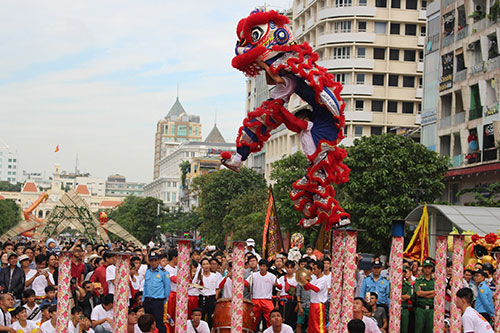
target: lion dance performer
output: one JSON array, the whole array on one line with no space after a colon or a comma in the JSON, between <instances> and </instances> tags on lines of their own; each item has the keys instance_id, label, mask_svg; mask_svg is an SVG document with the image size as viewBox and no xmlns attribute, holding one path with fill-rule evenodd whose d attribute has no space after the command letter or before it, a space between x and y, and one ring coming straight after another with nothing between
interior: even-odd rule
<instances>
[{"instance_id":1,"label":"lion dance performer","mask_svg":"<svg viewBox=\"0 0 500 333\"><path fill-rule=\"evenodd\" d=\"M234 156L225 151L221 156L223 165L239 173L242 161L245 161L250 153L260 151L270 136L271 131L283 123L291 130L299 133L303 149L311 164L305 176L293 184L293 189L290 195L297 210L302 211L305 217L300 223L304 228L325 223L327 230L333 226L350 224L349 217L334 198L335 192L332 183L340 184L348 181L349 168L341 162L347 155L345 150L336 146L343 138L343 128L345 123L344 110L345 105L340 96L342 87L326 69L316 64L318 56L307 43L295 44L289 26L289 19L275 11L267 11L256 9L246 18L239 21L237 29L238 40L232 65L249 76L256 76L261 70L265 70L267 83L277 85L271 92L271 98L249 113L238 133L236 142L237 150ZM292 115L284 106L294 92L308 103L312 110L304 116Z\"/></svg>"}]
</instances>

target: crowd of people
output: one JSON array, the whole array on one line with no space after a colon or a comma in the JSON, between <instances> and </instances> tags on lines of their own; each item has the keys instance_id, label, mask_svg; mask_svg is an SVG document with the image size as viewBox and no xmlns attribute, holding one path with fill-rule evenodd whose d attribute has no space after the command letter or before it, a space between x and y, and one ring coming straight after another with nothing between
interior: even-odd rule
<instances>
[{"instance_id":1,"label":"crowd of people","mask_svg":"<svg viewBox=\"0 0 500 333\"><path fill-rule=\"evenodd\" d=\"M175 248L154 245L138 248L132 244L95 245L83 240L59 243L52 238L44 242L24 240L2 243L0 279L0 332L56 332L59 255L61 251L71 251L71 314L68 332L73 333L91 332L102 333L112 332L117 251L131 252L130 263L128 322L127 333L157 332L175 332L178 252ZM327 253L315 256L312 246L307 246L306 253L298 257L284 252L275 256L272 261L262 259L255 249L255 240L247 239L246 246L244 280L245 289L244 298L252 303L253 325L250 329L256 332L326 332L331 290L331 260ZM191 253L188 298L188 332L207 333L213 328L217 302L229 301L232 297L232 255L230 249L220 250L211 245L203 249L194 248ZM389 267L376 256L368 269L356 271L353 317L348 326L349 332L388 332L390 296ZM401 332L432 332L434 307L434 261L428 257L421 265L417 262L404 262L404 278L402 291ZM491 325L494 314L493 296L496 289L494 282L495 269L489 264L477 264L474 270L464 270L463 288L458 292L456 304L463 314L463 327L465 332L492 332ZM446 319L450 315L452 267L450 262L447 268ZM301 276L295 275L299 269Z\"/></svg>"}]
</instances>

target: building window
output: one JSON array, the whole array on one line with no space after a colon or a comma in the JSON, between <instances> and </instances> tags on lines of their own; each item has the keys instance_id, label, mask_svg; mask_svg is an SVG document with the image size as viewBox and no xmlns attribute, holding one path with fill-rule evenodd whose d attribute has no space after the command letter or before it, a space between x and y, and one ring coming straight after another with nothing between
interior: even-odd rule
<instances>
[{"instance_id":1,"label":"building window","mask_svg":"<svg viewBox=\"0 0 500 333\"><path fill-rule=\"evenodd\" d=\"M387 0L376 0L376 7L382 8L386 8L387 6Z\"/></svg>"},{"instance_id":2,"label":"building window","mask_svg":"<svg viewBox=\"0 0 500 333\"><path fill-rule=\"evenodd\" d=\"M349 59L350 57L350 47L336 47L338 48L334 48L334 54L333 58L336 59Z\"/></svg>"},{"instance_id":3,"label":"building window","mask_svg":"<svg viewBox=\"0 0 500 333\"><path fill-rule=\"evenodd\" d=\"M347 33L351 32L351 21L338 21L340 22L335 22L335 33Z\"/></svg>"},{"instance_id":4,"label":"building window","mask_svg":"<svg viewBox=\"0 0 500 333\"><path fill-rule=\"evenodd\" d=\"M165 125L164 128L164 133L167 134L168 134L168 125Z\"/></svg>"},{"instance_id":5,"label":"building window","mask_svg":"<svg viewBox=\"0 0 500 333\"><path fill-rule=\"evenodd\" d=\"M375 22L375 33L380 34L386 34L386 22Z\"/></svg>"},{"instance_id":6,"label":"building window","mask_svg":"<svg viewBox=\"0 0 500 333\"><path fill-rule=\"evenodd\" d=\"M358 47L357 50L357 57L360 58L365 58L366 54L366 48L362 47Z\"/></svg>"},{"instance_id":7,"label":"building window","mask_svg":"<svg viewBox=\"0 0 500 333\"><path fill-rule=\"evenodd\" d=\"M334 75L336 76L335 77L336 81L341 83L341 84L345 85L348 80L349 82L349 74L343 73L338 73Z\"/></svg>"},{"instance_id":8,"label":"building window","mask_svg":"<svg viewBox=\"0 0 500 333\"><path fill-rule=\"evenodd\" d=\"M398 87L399 81L399 76L397 75L391 75L390 73L389 78L389 86L396 87Z\"/></svg>"},{"instance_id":9,"label":"building window","mask_svg":"<svg viewBox=\"0 0 500 333\"><path fill-rule=\"evenodd\" d=\"M406 0L406 9L412 9L416 10L417 8L417 0Z\"/></svg>"},{"instance_id":10,"label":"building window","mask_svg":"<svg viewBox=\"0 0 500 333\"><path fill-rule=\"evenodd\" d=\"M391 23L390 26L390 34L397 35L401 34L400 33L400 24L398 23Z\"/></svg>"},{"instance_id":11,"label":"building window","mask_svg":"<svg viewBox=\"0 0 500 333\"><path fill-rule=\"evenodd\" d=\"M398 109L398 102L396 101L388 101L388 112L393 113L397 113Z\"/></svg>"},{"instance_id":12,"label":"building window","mask_svg":"<svg viewBox=\"0 0 500 333\"><path fill-rule=\"evenodd\" d=\"M373 85L379 86L383 86L384 84L384 74L373 74Z\"/></svg>"},{"instance_id":13,"label":"building window","mask_svg":"<svg viewBox=\"0 0 500 333\"><path fill-rule=\"evenodd\" d=\"M416 58L416 54L415 50L404 50L404 61L415 62Z\"/></svg>"},{"instance_id":14,"label":"building window","mask_svg":"<svg viewBox=\"0 0 500 333\"><path fill-rule=\"evenodd\" d=\"M385 59L385 48L374 48L374 59L383 60Z\"/></svg>"},{"instance_id":15,"label":"building window","mask_svg":"<svg viewBox=\"0 0 500 333\"><path fill-rule=\"evenodd\" d=\"M403 113L409 114L413 114L414 112L414 103L412 102L403 102Z\"/></svg>"},{"instance_id":16,"label":"building window","mask_svg":"<svg viewBox=\"0 0 500 333\"><path fill-rule=\"evenodd\" d=\"M405 35L410 36L416 36L417 27L416 24L405 24Z\"/></svg>"},{"instance_id":17,"label":"building window","mask_svg":"<svg viewBox=\"0 0 500 333\"><path fill-rule=\"evenodd\" d=\"M391 8L401 8L401 0L391 0Z\"/></svg>"},{"instance_id":18,"label":"building window","mask_svg":"<svg viewBox=\"0 0 500 333\"><path fill-rule=\"evenodd\" d=\"M352 0L336 0L336 7L348 7L352 6Z\"/></svg>"},{"instance_id":19,"label":"building window","mask_svg":"<svg viewBox=\"0 0 500 333\"><path fill-rule=\"evenodd\" d=\"M420 36L425 37L426 35L426 27L427 26L423 25L421 26L420 27Z\"/></svg>"},{"instance_id":20,"label":"building window","mask_svg":"<svg viewBox=\"0 0 500 333\"><path fill-rule=\"evenodd\" d=\"M421 5L421 10L426 10L427 0L422 0Z\"/></svg>"},{"instance_id":21,"label":"building window","mask_svg":"<svg viewBox=\"0 0 500 333\"><path fill-rule=\"evenodd\" d=\"M367 6L367 0L360 0L358 1L359 5L360 6Z\"/></svg>"},{"instance_id":22,"label":"building window","mask_svg":"<svg viewBox=\"0 0 500 333\"><path fill-rule=\"evenodd\" d=\"M400 61L399 60L399 49L390 49L390 60Z\"/></svg>"},{"instance_id":23,"label":"building window","mask_svg":"<svg viewBox=\"0 0 500 333\"><path fill-rule=\"evenodd\" d=\"M403 87L414 88L415 86L415 77L411 76L403 76Z\"/></svg>"},{"instance_id":24,"label":"building window","mask_svg":"<svg viewBox=\"0 0 500 333\"><path fill-rule=\"evenodd\" d=\"M358 32L366 32L367 22L365 21L359 21L358 24Z\"/></svg>"},{"instance_id":25,"label":"building window","mask_svg":"<svg viewBox=\"0 0 500 333\"><path fill-rule=\"evenodd\" d=\"M183 125L178 125L177 130L177 135L180 136L187 136L187 126Z\"/></svg>"},{"instance_id":26,"label":"building window","mask_svg":"<svg viewBox=\"0 0 500 333\"><path fill-rule=\"evenodd\" d=\"M374 112L383 112L383 101L379 100L372 100L372 106L371 110Z\"/></svg>"},{"instance_id":27,"label":"building window","mask_svg":"<svg viewBox=\"0 0 500 333\"><path fill-rule=\"evenodd\" d=\"M370 130L371 131L371 135L382 135L383 129L383 127L379 126L372 126Z\"/></svg>"},{"instance_id":28,"label":"building window","mask_svg":"<svg viewBox=\"0 0 500 333\"><path fill-rule=\"evenodd\" d=\"M355 110L358 111L364 111L364 100L356 100L355 103Z\"/></svg>"},{"instance_id":29,"label":"building window","mask_svg":"<svg viewBox=\"0 0 500 333\"><path fill-rule=\"evenodd\" d=\"M363 126L354 126L355 137L362 137L363 135Z\"/></svg>"},{"instance_id":30,"label":"building window","mask_svg":"<svg viewBox=\"0 0 500 333\"><path fill-rule=\"evenodd\" d=\"M356 76L356 84L360 84L361 85L365 83L365 74L363 73L357 73Z\"/></svg>"}]
</instances>

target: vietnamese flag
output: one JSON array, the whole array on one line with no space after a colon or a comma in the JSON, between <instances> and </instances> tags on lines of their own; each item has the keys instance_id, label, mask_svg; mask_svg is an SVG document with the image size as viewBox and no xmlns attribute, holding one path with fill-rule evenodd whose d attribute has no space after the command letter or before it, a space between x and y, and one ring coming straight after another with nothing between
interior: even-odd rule
<instances>
[{"instance_id":1,"label":"vietnamese flag","mask_svg":"<svg viewBox=\"0 0 500 333\"><path fill-rule=\"evenodd\" d=\"M54 152L58 152L59 150L59 145L57 145Z\"/></svg>"}]
</instances>

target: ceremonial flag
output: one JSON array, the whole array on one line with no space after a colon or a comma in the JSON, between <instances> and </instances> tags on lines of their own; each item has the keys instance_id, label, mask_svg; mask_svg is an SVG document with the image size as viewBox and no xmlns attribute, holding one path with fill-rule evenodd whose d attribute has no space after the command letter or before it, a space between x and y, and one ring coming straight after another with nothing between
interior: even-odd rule
<instances>
[{"instance_id":1,"label":"ceremonial flag","mask_svg":"<svg viewBox=\"0 0 500 333\"><path fill-rule=\"evenodd\" d=\"M58 152L59 150L59 145L57 145L54 151L54 152Z\"/></svg>"},{"instance_id":2,"label":"ceremonial flag","mask_svg":"<svg viewBox=\"0 0 500 333\"><path fill-rule=\"evenodd\" d=\"M429 240L429 219L428 214L427 205L425 205L423 211L422 216L418 225L416 229L408 246L404 252L403 257L409 259L417 261L421 264L429 255L429 247L430 249Z\"/></svg>"},{"instance_id":3,"label":"ceremonial flag","mask_svg":"<svg viewBox=\"0 0 500 333\"><path fill-rule=\"evenodd\" d=\"M325 229L327 224L323 223L320 227L320 229L316 238L313 254L319 259L323 257L324 253L324 250L328 250L329 253L332 249L331 248L331 244L333 233L331 227L328 232Z\"/></svg>"},{"instance_id":4,"label":"ceremonial flag","mask_svg":"<svg viewBox=\"0 0 500 333\"><path fill-rule=\"evenodd\" d=\"M271 185L268 190L268 206L264 228L263 234L262 251L263 257L271 259L277 254L283 250L283 243L281 235L281 231L279 226L275 203Z\"/></svg>"}]
</instances>

